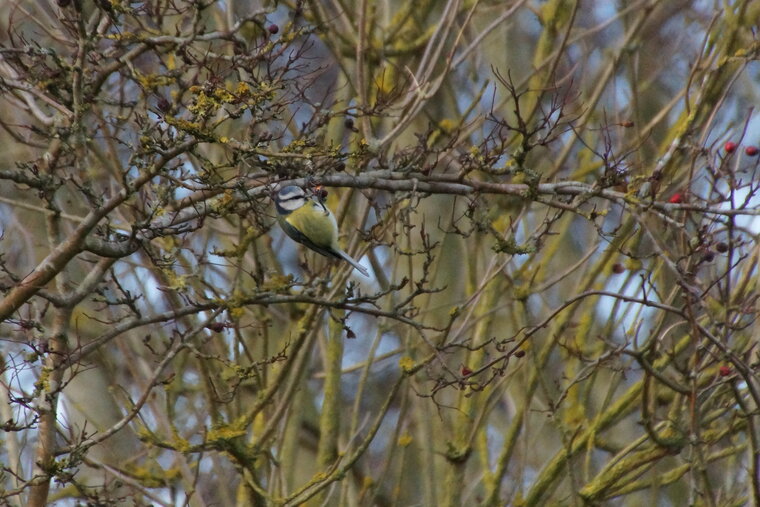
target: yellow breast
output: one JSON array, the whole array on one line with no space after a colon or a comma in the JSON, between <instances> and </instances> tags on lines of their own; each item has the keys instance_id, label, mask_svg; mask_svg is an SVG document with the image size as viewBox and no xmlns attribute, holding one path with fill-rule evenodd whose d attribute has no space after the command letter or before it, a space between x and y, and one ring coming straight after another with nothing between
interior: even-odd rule
<instances>
[{"instance_id":1,"label":"yellow breast","mask_svg":"<svg viewBox=\"0 0 760 507\"><path fill-rule=\"evenodd\" d=\"M310 201L305 205L286 216L285 220L299 231L306 236L316 245L320 247L333 247L337 245L337 224L333 214L314 201Z\"/></svg>"}]
</instances>

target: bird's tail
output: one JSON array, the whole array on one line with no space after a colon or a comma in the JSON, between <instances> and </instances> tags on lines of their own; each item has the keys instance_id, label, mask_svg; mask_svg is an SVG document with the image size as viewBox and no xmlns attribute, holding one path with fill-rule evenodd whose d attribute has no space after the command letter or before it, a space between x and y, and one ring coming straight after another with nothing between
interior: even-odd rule
<instances>
[{"instance_id":1,"label":"bird's tail","mask_svg":"<svg viewBox=\"0 0 760 507\"><path fill-rule=\"evenodd\" d=\"M345 252L341 250L337 250L336 252L338 256L350 264L358 271L364 276L369 278L369 274L367 270Z\"/></svg>"}]
</instances>

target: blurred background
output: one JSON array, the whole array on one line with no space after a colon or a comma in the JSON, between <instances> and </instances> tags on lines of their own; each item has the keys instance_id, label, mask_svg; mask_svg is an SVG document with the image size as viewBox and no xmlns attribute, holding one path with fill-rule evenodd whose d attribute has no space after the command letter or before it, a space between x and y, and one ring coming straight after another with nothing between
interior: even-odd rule
<instances>
[{"instance_id":1,"label":"blurred background","mask_svg":"<svg viewBox=\"0 0 760 507\"><path fill-rule=\"evenodd\" d=\"M10 505L696 505L756 505L760 502L758 340L758 122L760 2L744 1L341 1L270 2L157 0L11 0L0 4L0 290L2 499ZM326 203L337 215L343 248L370 271L370 278L297 245L277 227L270 192L287 182L328 191Z\"/></svg>"}]
</instances>

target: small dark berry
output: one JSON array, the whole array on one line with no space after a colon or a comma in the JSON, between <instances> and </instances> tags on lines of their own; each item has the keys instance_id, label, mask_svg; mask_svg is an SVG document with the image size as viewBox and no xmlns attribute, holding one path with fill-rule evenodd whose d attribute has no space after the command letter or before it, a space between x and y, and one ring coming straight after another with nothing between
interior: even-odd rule
<instances>
[{"instance_id":1,"label":"small dark berry","mask_svg":"<svg viewBox=\"0 0 760 507\"><path fill-rule=\"evenodd\" d=\"M521 358L525 356L526 352L523 350L517 350L514 354L515 357L517 358Z\"/></svg>"},{"instance_id":2,"label":"small dark berry","mask_svg":"<svg viewBox=\"0 0 760 507\"><path fill-rule=\"evenodd\" d=\"M617 274L622 274L626 270L624 266L620 263L616 263L611 266L612 273Z\"/></svg>"},{"instance_id":3,"label":"small dark berry","mask_svg":"<svg viewBox=\"0 0 760 507\"><path fill-rule=\"evenodd\" d=\"M630 128L634 126L634 122L630 120L629 120L621 123L620 125L625 128Z\"/></svg>"},{"instance_id":4,"label":"small dark berry","mask_svg":"<svg viewBox=\"0 0 760 507\"><path fill-rule=\"evenodd\" d=\"M165 113L169 112L171 107L171 103L165 97L161 96L158 97L157 104L156 103L158 109L161 113Z\"/></svg>"},{"instance_id":5,"label":"small dark berry","mask_svg":"<svg viewBox=\"0 0 760 507\"><path fill-rule=\"evenodd\" d=\"M206 327L211 330L218 333L223 332L226 326L224 323L220 322L210 322Z\"/></svg>"},{"instance_id":6,"label":"small dark berry","mask_svg":"<svg viewBox=\"0 0 760 507\"><path fill-rule=\"evenodd\" d=\"M344 126L348 129L353 129L354 127L354 120L351 118L346 118L344 122Z\"/></svg>"},{"instance_id":7,"label":"small dark berry","mask_svg":"<svg viewBox=\"0 0 760 507\"><path fill-rule=\"evenodd\" d=\"M724 144L724 150L728 153L733 153L736 149L738 145L731 141L729 141Z\"/></svg>"},{"instance_id":8,"label":"small dark berry","mask_svg":"<svg viewBox=\"0 0 760 507\"><path fill-rule=\"evenodd\" d=\"M464 365L462 365L461 368L461 375L463 376L467 376L471 374L472 374L472 370L468 367Z\"/></svg>"},{"instance_id":9,"label":"small dark berry","mask_svg":"<svg viewBox=\"0 0 760 507\"><path fill-rule=\"evenodd\" d=\"M355 333L352 329L348 328L346 330L346 338L349 339L354 339L356 338L356 334Z\"/></svg>"},{"instance_id":10,"label":"small dark berry","mask_svg":"<svg viewBox=\"0 0 760 507\"><path fill-rule=\"evenodd\" d=\"M270 34L277 34L279 31L279 26L275 24L270 24L267 29L268 30Z\"/></svg>"},{"instance_id":11,"label":"small dark berry","mask_svg":"<svg viewBox=\"0 0 760 507\"><path fill-rule=\"evenodd\" d=\"M715 247L716 251L720 253L724 253L728 251L729 247L728 246L725 242L720 242L715 245Z\"/></svg>"},{"instance_id":12,"label":"small dark berry","mask_svg":"<svg viewBox=\"0 0 760 507\"><path fill-rule=\"evenodd\" d=\"M715 255L713 252L709 252L709 251L705 253L702 258L703 261L709 263L713 261L715 257Z\"/></svg>"},{"instance_id":13,"label":"small dark berry","mask_svg":"<svg viewBox=\"0 0 760 507\"><path fill-rule=\"evenodd\" d=\"M749 146L745 148L745 154L748 156L752 157L757 155L760 151L756 146Z\"/></svg>"},{"instance_id":14,"label":"small dark berry","mask_svg":"<svg viewBox=\"0 0 760 507\"><path fill-rule=\"evenodd\" d=\"M338 162L335 167L335 169L337 172L341 172L345 170L346 166L347 165L343 162Z\"/></svg>"}]
</instances>

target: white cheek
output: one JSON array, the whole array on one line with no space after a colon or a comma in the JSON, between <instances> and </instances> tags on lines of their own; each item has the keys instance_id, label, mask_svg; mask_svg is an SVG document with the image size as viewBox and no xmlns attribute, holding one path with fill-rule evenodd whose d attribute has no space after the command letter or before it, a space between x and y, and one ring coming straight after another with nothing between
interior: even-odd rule
<instances>
[{"instance_id":1,"label":"white cheek","mask_svg":"<svg viewBox=\"0 0 760 507\"><path fill-rule=\"evenodd\" d=\"M290 212L294 211L300 208L305 204L303 200L299 199L297 200L283 201L278 204L283 209Z\"/></svg>"}]
</instances>

